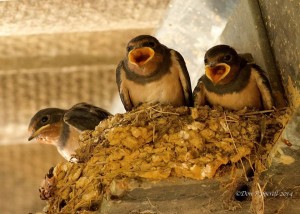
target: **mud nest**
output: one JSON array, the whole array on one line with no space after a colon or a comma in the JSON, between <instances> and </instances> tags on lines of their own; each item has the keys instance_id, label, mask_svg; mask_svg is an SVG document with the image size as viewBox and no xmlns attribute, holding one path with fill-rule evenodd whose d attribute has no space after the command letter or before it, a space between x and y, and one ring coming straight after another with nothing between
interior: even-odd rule
<instances>
[{"instance_id":1,"label":"mud nest","mask_svg":"<svg viewBox=\"0 0 300 214\"><path fill-rule=\"evenodd\" d=\"M122 177L131 178L142 178L154 180L165 179L171 177L185 177L200 180L214 177L220 167L239 162L243 158L259 158L262 162L266 162L268 154L283 127L283 119L286 115L285 111L269 111L259 112L248 110L236 112L228 111L221 108L211 108L207 106L196 108L181 107L177 108L159 105L143 105L130 112L113 116L102 122L92 131L85 131L80 138L81 148L76 151L76 157L79 163L61 162L54 168L54 175L53 192L47 201L48 205L46 209L48 213L72 213L98 210L101 206L102 198L109 194L109 186L114 179Z\"/></svg>"}]
</instances>

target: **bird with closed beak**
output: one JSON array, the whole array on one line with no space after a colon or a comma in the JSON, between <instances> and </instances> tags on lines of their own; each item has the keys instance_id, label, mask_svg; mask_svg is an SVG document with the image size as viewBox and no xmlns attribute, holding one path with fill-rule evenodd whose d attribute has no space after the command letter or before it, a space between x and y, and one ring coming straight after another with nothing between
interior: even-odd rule
<instances>
[{"instance_id":1,"label":"bird with closed beak","mask_svg":"<svg viewBox=\"0 0 300 214\"><path fill-rule=\"evenodd\" d=\"M29 125L28 129L30 133L29 141L36 140L38 143L49 144L56 146L58 151L66 160L76 162L76 160L71 156L75 154L75 150L79 147L79 136L82 131L89 130L94 130L97 125L103 120L109 117L111 114L105 110L101 108L85 103L78 103L68 110L56 108L49 108L43 109L37 112L32 118Z\"/></svg>"},{"instance_id":2,"label":"bird with closed beak","mask_svg":"<svg viewBox=\"0 0 300 214\"><path fill-rule=\"evenodd\" d=\"M129 111L135 107L142 103L155 103L168 104L174 106L192 106L193 101L189 74L187 70L185 62L182 56L176 51L167 47L159 42L155 37L148 35L141 35L134 38L127 44L126 55L124 59L119 64L116 70L116 79L121 100L126 110Z\"/></svg>"},{"instance_id":3,"label":"bird with closed beak","mask_svg":"<svg viewBox=\"0 0 300 214\"><path fill-rule=\"evenodd\" d=\"M207 51L204 58L205 68L205 73L199 80L193 92L194 107L208 104L212 106L217 105L233 110L240 110L246 107L256 109L271 109L273 106L273 101L271 89L269 81L264 71L257 65L253 63L248 63L242 56L237 53L235 49L227 45L217 45Z\"/></svg>"}]
</instances>

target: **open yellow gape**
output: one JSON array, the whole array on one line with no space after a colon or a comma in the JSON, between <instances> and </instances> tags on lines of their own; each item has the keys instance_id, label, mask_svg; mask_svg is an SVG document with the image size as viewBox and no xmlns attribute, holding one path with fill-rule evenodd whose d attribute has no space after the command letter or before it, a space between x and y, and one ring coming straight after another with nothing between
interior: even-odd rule
<instances>
[{"instance_id":1,"label":"open yellow gape","mask_svg":"<svg viewBox=\"0 0 300 214\"><path fill-rule=\"evenodd\" d=\"M208 65L205 66L205 73L208 78L215 84L216 84L227 76L230 71L231 67L228 64L224 63L218 63L218 64L212 67Z\"/></svg>"},{"instance_id":2,"label":"open yellow gape","mask_svg":"<svg viewBox=\"0 0 300 214\"><path fill-rule=\"evenodd\" d=\"M155 53L153 49L149 47L141 47L143 48L138 48L134 49L129 52L129 62L136 65L141 67L142 66L146 64L146 63L152 59Z\"/></svg>"}]
</instances>

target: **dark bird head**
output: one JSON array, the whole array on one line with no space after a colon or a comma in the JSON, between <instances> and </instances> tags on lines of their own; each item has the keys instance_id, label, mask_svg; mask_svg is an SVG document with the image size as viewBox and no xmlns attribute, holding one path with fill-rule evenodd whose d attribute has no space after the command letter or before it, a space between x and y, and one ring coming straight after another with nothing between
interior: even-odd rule
<instances>
[{"instance_id":1,"label":"dark bird head","mask_svg":"<svg viewBox=\"0 0 300 214\"><path fill-rule=\"evenodd\" d=\"M127 55L128 68L135 73L142 76L151 76L154 72L158 70L159 66L163 63L165 53L168 48L160 43L155 37L148 35L141 35L132 39L127 45L127 51L126 55Z\"/></svg>"},{"instance_id":2,"label":"dark bird head","mask_svg":"<svg viewBox=\"0 0 300 214\"><path fill-rule=\"evenodd\" d=\"M226 84L233 80L237 75L240 70L241 66L242 59L241 59L236 51L231 47L227 45L218 45L213 47L207 51L204 58L205 68L205 75L211 80L213 84Z\"/></svg>"},{"instance_id":3,"label":"dark bird head","mask_svg":"<svg viewBox=\"0 0 300 214\"><path fill-rule=\"evenodd\" d=\"M30 136L27 141L30 141L34 139L41 143L50 144L55 144L57 140L58 141L60 134L61 128L63 124L63 117L65 112L66 111L61 109L55 108L47 108L39 111L33 116L30 122L28 129Z\"/></svg>"}]
</instances>

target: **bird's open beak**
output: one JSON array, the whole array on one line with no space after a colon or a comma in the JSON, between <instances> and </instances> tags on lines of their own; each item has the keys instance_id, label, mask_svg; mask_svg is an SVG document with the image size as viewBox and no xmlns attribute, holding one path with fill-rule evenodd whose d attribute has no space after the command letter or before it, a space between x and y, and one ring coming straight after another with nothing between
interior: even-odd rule
<instances>
[{"instance_id":1,"label":"bird's open beak","mask_svg":"<svg viewBox=\"0 0 300 214\"><path fill-rule=\"evenodd\" d=\"M41 134L42 131L50 126L50 124L46 124L48 125L43 126L31 134L31 135L28 139L28 141L30 141L35 138L40 134Z\"/></svg>"},{"instance_id":2,"label":"bird's open beak","mask_svg":"<svg viewBox=\"0 0 300 214\"><path fill-rule=\"evenodd\" d=\"M208 78L215 84L216 84L226 77L230 71L230 67L231 68L228 64L224 63L219 63L213 66L209 65L207 65L205 67L205 73Z\"/></svg>"},{"instance_id":3,"label":"bird's open beak","mask_svg":"<svg viewBox=\"0 0 300 214\"><path fill-rule=\"evenodd\" d=\"M129 57L128 55L129 61L130 63L138 65L140 67L144 65L152 59L155 54L154 50L152 48L148 47L141 47L143 48L138 48L134 49L129 52Z\"/></svg>"}]
</instances>

